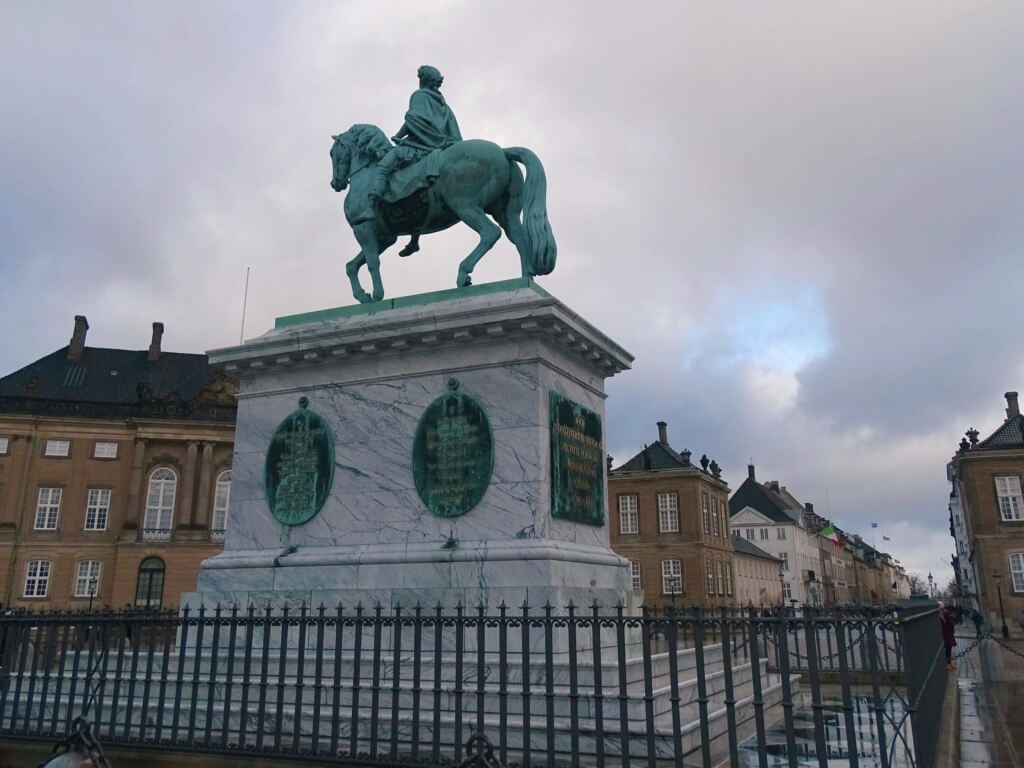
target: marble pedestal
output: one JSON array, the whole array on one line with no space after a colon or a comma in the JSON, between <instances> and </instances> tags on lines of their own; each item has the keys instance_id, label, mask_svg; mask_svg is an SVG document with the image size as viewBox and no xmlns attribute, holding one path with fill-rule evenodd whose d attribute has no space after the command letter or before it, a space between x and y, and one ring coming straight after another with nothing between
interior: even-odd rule
<instances>
[{"instance_id":1,"label":"marble pedestal","mask_svg":"<svg viewBox=\"0 0 1024 768\"><path fill-rule=\"evenodd\" d=\"M569 399L604 418L604 379L629 367L631 355L530 280L515 280L277 319L276 328L239 346L209 352L211 361L241 380L228 526L223 553L202 563L197 592L183 595L183 603L296 604L411 606L497 605L542 607L549 602L560 614L568 604L635 607L640 596L629 589L627 561L610 550L608 525L588 525L552 516L549 391ZM413 436L427 405L444 394L451 378L482 407L490 422L494 448L493 474L481 501L465 515L440 518L427 509L413 485ZM319 514L300 526L284 526L272 516L265 494L265 456L273 432L303 396L328 423L335 439L335 469L330 495Z\"/></svg>"}]
</instances>

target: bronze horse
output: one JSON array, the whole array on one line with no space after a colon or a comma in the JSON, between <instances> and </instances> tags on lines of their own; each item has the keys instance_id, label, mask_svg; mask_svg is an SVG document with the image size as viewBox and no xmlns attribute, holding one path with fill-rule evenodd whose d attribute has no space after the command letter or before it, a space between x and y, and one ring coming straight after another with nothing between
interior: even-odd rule
<instances>
[{"instance_id":1,"label":"bronze horse","mask_svg":"<svg viewBox=\"0 0 1024 768\"><path fill-rule=\"evenodd\" d=\"M333 169L332 188L339 192L351 185L343 209L362 250L346 266L354 297L361 302L379 301L385 296L380 274L380 255L401 236L442 231L462 220L480 235L480 242L459 265L456 287L471 285L470 274L481 257L497 242L503 230L520 254L522 277L550 274L555 265L557 250L546 211L546 179L542 164L532 151L518 147L503 148L484 140L463 140L441 151L439 174L434 182L410 196L392 203L379 202L374 220L352 225L353 219L365 209L377 162L393 145L377 126L358 124L336 137L330 153ZM373 287L371 296L364 291L357 275L364 263L370 271ZM525 181L517 163L522 163L526 170Z\"/></svg>"}]
</instances>

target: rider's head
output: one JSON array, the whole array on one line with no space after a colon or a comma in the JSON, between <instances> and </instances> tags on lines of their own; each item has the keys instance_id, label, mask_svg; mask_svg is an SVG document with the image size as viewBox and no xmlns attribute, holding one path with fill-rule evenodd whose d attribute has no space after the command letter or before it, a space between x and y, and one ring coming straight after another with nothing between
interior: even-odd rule
<instances>
[{"instance_id":1,"label":"rider's head","mask_svg":"<svg viewBox=\"0 0 1024 768\"><path fill-rule=\"evenodd\" d=\"M434 66L425 65L420 67L417 72L421 87L432 88L439 88L443 81L443 77L439 71Z\"/></svg>"}]
</instances>

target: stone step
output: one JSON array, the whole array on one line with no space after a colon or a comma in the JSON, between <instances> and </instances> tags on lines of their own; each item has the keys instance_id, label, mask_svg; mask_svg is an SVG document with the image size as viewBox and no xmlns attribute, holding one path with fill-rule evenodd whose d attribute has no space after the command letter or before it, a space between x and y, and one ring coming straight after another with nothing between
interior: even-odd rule
<instances>
[{"instance_id":1,"label":"stone step","mask_svg":"<svg viewBox=\"0 0 1024 768\"><path fill-rule=\"evenodd\" d=\"M195 717L192 745L204 745L207 720L206 702L200 699L194 712L190 711L188 698L183 697L175 731L172 702L166 702L161 729L157 732L157 709L151 706L146 713L147 728L141 729L141 704L133 707L132 728L124 732L125 707L117 708L114 731L110 731L110 708L100 701L94 728L100 740L135 738L183 740L187 735L191 717ZM264 744L270 746L278 737L285 748L311 749L315 710L308 702L299 709L298 737L294 734L296 707L284 704L281 719L277 719L276 697L268 695L262 726ZM649 729L646 719L628 721L629 754L636 759L647 756L649 742L657 759L671 759L675 752L675 734L671 712L655 716ZM577 753L585 757L597 755L596 720L582 716L574 723L568 716L554 715L551 733L557 758L569 758L575 737ZM251 701L242 719L240 706L230 706L227 725L228 743L238 744L241 722L245 721L246 745L255 744L260 725L256 704ZM519 712L506 717L505 745L511 760L521 759L524 736L524 720ZM614 761L626 740L617 717L602 722L603 754ZM438 737L443 753L451 757L456 739L456 719L452 711L443 709L437 711ZM418 736L421 754L429 753L434 738L435 716L431 698L420 709ZM530 721L532 749L536 756L546 753L548 744L548 717L534 709ZM681 717L679 739L684 755L698 750L701 744L700 720ZM399 752L407 754L411 751L414 710L400 707L396 721ZM766 721L770 724L780 716L781 682L774 675L762 694ZM728 724L724 703L709 704L708 731L712 741L724 739ZM392 735L392 713L390 707L380 708L376 735L377 749L387 751ZM360 709L356 727L358 752L371 750L372 726L367 709ZM754 715L753 695L737 695L734 710L738 728L750 723ZM348 749L352 731L351 708L341 708L337 722L340 749ZM215 705L210 717L211 741L218 744L224 729L224 707ZM483 718L483 730L496 744L501 742L501 722L495 713L487 712ZM334 723L323 709L318 729L320 749L328 747ZM476 713L463 711L459 736L461 743L478 728ZM797 691L799 678L795 674L790 680ZM19 718L11 726L22 724Z\"/></svg>"}]
</instances>

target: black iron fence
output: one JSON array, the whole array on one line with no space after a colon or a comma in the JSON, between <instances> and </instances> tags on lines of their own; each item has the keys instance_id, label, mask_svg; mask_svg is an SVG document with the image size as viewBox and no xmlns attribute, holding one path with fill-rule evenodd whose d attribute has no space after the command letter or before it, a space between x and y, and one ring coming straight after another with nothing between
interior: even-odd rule
<instances>
[{"instance_id":1,"label":"black iron fence","mask_svg":"<svg viewBox=\"0 0 1024 768\"><path fill-rule=\"evenodd\" d=\"M935 610L874 609L854 612L782 611L624 613L552 608L392 609L215 607L177 613L10 613L0 617L0 737L58 740L78 717L84 715L103 744L280 757L310 756L322 761L445 764L464 759L464 743L474 733L490 737L502 764L587 765L675 764L792 765L849 758L851 764L931 766L945 684L938 619Z\"/></svg>"}]
</instances>

